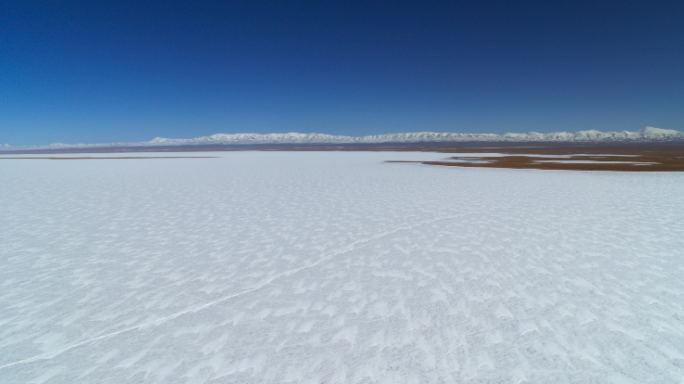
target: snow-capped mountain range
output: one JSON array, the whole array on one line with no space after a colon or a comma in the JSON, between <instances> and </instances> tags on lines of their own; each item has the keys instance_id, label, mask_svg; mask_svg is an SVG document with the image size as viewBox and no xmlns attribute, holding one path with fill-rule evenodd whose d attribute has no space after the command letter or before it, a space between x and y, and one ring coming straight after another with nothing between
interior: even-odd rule
<instances>
[{"instance_id":1,"label":"snow-capped mountain range","mask_svg":"<svg viewBox=\"0 0 684 384\"><path fill-rule=\"evenodd\" d=\"M570 133L566 132L544 133L531 132L519 134L518 133L494 134L417 132L413 133L403 133L363 136L345 136L314 133L304 134L299 133L269 134L246 133L240 134L217 134L189 139L171 139L158 137L148 142L126 142L103 144L66 144L58 143L45 146L16 147L5 145L0 150L35 149L86 148L111 147L143 147L166 146L207 145L289 144L309 144L392 143L448 142L488 141L493 142L587 142L612 141L684 141L684 132L673 130L650 127L646 127L638 131L602 132L593 130Z\"/></svg>"}]
</instances>

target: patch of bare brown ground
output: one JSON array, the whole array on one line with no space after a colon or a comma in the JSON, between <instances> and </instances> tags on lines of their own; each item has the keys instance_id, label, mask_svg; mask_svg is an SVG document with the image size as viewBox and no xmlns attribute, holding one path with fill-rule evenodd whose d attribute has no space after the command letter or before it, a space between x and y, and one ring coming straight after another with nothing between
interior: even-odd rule
<instances>
[{"instance_id":1,"label":"patch of bare brown ground","mask_svg":"<svg viewBox=\"0 0 684 384\"><path fill-rule=\"evenodd\" d=\"M268 144L228 145L224 144L206 145L131 147L48 149L5 151L0 152L0 159L7 155L26 154L125 153L163 152L176 153L182 152L225 151L388 151L435 152L456 154L461 153L502 153L510 155L504 158L482 158L493 162L485 164L475 164L444 162L427 162L436 165L489 168L547 169L564 170L621 171L684 171L684 140L675 142L614 142L580 143L508 142L450 142L355 144L351 143L331 144ZM591 164L539 163L538 160L553 160L554 158L540 158L517 156L526 154L551 155L593 155L584 157L555 158L561 160L594 160L600 162ZM633 165L632 162L653 162L658 164L646 165ZM604 158L597 155L637 155L633 157L608 156ZM605 161L621 161L625 164L610 164ZM50 158L60 160L67 158ZM105 159L100 157L92 159Z\"/></svg>"},{"instance_id":2,"label":"patch of bare brown ground","mask_svg":"<svg viewBox=\"0 0 684 384\"><path fill-rule=\"evenodd\" d=\"M187 156L165 157L4 157L0 156L0 160L101 160L142 159L175 159L194 158L192 159L201 158L218 158L214 156L209 156L191 157Z\"/></svg>"},{"instance_id":3,"label":"patch of bare brown ground","mask_svg":"<svg viewBox=\"0 0 684 384\"><path fill-rule=\"evenodd\" d=\"M528 147L472 148L465 150L449 151L453 153L464 152L493 153L502 153L508 155L501 157L455 156L448 160L421 162L425 164L434 165L476 168L501 168L524 169L591 171L652 172L684 172L684 143L645 143L637 144L631 143L621 145L617 144L605 145L536 145ZM534 156L535 155L544 155L544 157ZM587 163L581 161L592 161Z\"/></svg>"}]
</instances>

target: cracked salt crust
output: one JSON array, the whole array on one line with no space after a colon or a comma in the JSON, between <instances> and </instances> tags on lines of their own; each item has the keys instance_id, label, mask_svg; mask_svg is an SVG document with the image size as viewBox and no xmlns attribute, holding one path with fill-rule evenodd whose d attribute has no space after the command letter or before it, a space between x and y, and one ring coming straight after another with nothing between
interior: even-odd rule
<instances>
[{"instance_id":1,"label":"cracked salt crust","mask_svg":"<svg viewBox=\"0 0 684 384\"><path fill-rule=\"evenodd\" d=\"M383 161L441 159L445 154L403 153L221 152L220 158L161 161L32 162L7 160L0 169L0 263L0 382L70 383L183 382L191 383L278 382L328 383L483 382L607 382L674 383L683 382L684 309L684 225L684 175L677 173L518 172L505 169L430 167L419 164L390 164Z\"/></svg>"}]
</instances>

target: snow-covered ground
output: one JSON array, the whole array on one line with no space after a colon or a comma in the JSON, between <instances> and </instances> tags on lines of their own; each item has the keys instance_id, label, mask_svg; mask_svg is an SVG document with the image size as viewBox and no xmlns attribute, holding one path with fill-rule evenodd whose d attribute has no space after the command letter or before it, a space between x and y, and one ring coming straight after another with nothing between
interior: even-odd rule
<instances>
[{"instance_id":1,"label":"snow-covered ground","mask_svg":"<svg viewBox=\"0 0 684 384\"><path fill-rule=\"evenodd\" d=\"M442 160L446 154L333 152L221 152L216 159L96 160L0 160L0 383L498 383L682 383L684 377L684 173L579 172L441 167L410 163L383 163L387 160Z\"/></svg>"}]
</instances>

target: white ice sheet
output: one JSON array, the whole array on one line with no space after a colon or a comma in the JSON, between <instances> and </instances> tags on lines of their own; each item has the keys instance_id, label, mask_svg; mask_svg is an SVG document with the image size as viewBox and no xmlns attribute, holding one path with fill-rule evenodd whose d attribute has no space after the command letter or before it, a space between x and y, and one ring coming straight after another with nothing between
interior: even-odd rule
<instances>
[{"instance_id":1,"label":"white ice sheet","mask_svg":"<svg viewBox=\"0 0 684 384\"><path fill-rule=\"evenodd\" d=\"M681 383L684 379L684 177L681 173L578 172L440 167L383 160L439 160L448 154L329 152L222 152L219 159L56 161L2 160L0 170L0 383L522 383Z\"/></svg>"}]
</instances>

